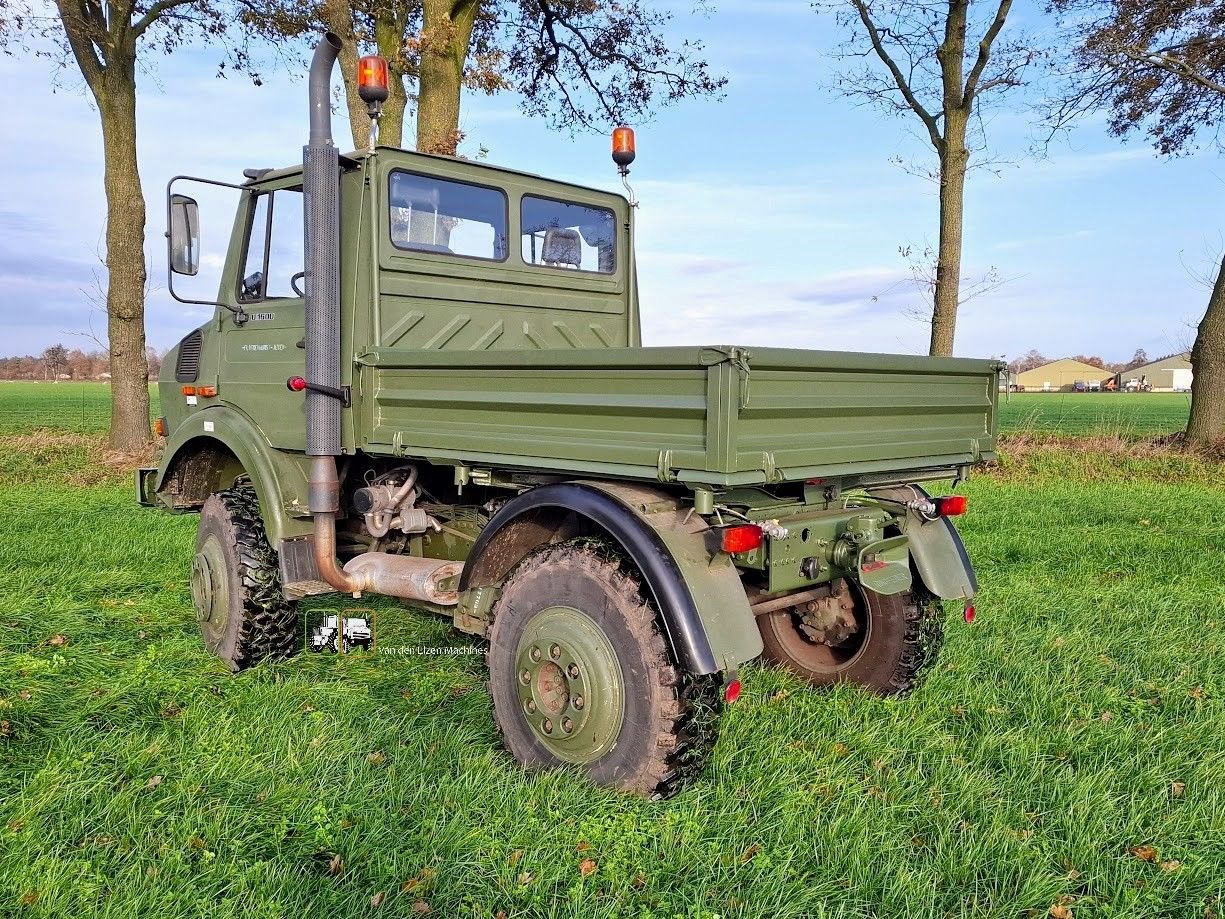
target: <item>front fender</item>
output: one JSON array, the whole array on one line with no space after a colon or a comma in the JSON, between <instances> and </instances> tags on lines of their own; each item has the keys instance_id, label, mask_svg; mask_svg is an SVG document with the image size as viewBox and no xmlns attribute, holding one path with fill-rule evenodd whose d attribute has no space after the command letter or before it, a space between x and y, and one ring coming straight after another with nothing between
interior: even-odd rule
<instances>
[{"instance_id":1,"label":"front fender","mask_svg":"<svg viewBox=\"0 0 1225 919\"><path fill-rule=\"evenodd\" d=\"M661 615L666 636L677 662L692 673L705 674L730 670L762 653L761 639L737 570L728 555L710 552L707 543L708 524L696 515L688 515L668 494L639 486L598 482L570 482L538 487L506 503L484 529L471 551L461 579L461 613L478 607L481 589L497 586L531 550L550 541L571 514L582 518L613 539L641 573Z\"/></svg>"},{"instance_id":2,"label":"front fender","mask_svg":"<svg viewBox=\"0 0 1225 919\"><path fill-rule=\"evenodd\" d=\"M275 546L283 539L309 535L312 530L307 498L308 457L274 449L260 429L245 414L223 403L194 413L178 426L168 440L153 488L161 504L174 511L198 507L210 492L230 487L234 475L241 473L249 476L256 491L269 540ZM219 447L233 456L233 460L224 459Z\"/></svg>"},{"instance_id":3,"label":"front fender","mask_svg":"<svg viewBox=\"0 0 1225 919\"><path fill-rule=\"evenodd\" d=\"M921 580L930 592L940 598L969 600L978 593L977 577L959 534L949 518L926 519L913 510L908 510L900 527L908 540L910 553ZM927 493L918 485L871 489L868 494L893 502L905 503L915 499L917 494L927 498Z\"/></svg>"}]
</instances>

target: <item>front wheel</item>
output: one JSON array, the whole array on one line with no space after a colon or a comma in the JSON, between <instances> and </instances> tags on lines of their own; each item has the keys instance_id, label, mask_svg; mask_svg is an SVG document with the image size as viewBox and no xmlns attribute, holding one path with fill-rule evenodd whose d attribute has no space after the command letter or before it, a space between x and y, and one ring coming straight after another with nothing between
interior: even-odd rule
<instances>
[{"instance_id":1,"label":"front wheel","mask_svg":"<svg viewBox=\"0 0 1225 919\"><path fill-rule=\"evenodd\" d=\"M298 625L296 605L285 599L281 587L278 558L267 540L256 494L249 482L242 481L231 489L210 495L202 509L191 578L193 603L206 647L237 672L267 658L287 657L297 651Z\"/></svg>"},{"instance_id":2,"label":"front wheel","mask_svg":"<svg viewBox=\"0 0 1225 919\"><path fill-rule=\"evenodd\" d=\"M580 766L593 781L650 797L671 797L699 774L714 744L721 702L717 676L691 677L674 665L658 625L656 610L645 596L640 575L604 545L583 539L538 548L519 565L504 587L494 611L488 659L494 716L507 750L526 767Z\"/></svg>"},{"instance_id":3,"label":"front wheel","mask_svg":"<svg viewBox=\"0 0 1225 919\"><path fill-rule=\"evenodd\" d=\"M847 580L835 585L827 599L758 616L766 660L783 666L816 687L848 682L860 685L880 695L903 696L915 690L935 662L943 639L943 616L939 601L919 586L895 595L881 595Z\"/></svg>"}]
</instances>

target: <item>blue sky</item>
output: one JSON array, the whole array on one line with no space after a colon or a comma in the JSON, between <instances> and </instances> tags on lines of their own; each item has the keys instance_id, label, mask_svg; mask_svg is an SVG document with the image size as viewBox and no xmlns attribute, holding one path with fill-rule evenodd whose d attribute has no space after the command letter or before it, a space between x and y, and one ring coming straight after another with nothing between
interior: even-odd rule
<instances>
[{"instance_id":1,"label":"blue sky","mask_svg":"<svg viewBox=\"0 0 1225 919\"><path fill-rule=\"evenodd\" d=\"M725 343L913 353L926 352L928 327L910 315L922 300L897 249L936 242L936 188L890 162L895 156L926 165L933 157L908 120L887 118L826 92L833 63L817 52L835 36L833 24L802 0L723 0L711 16L692 16L679 4L674 34L704 39L712 68L730 77L724 100L686 101L638 127L638 158L631 178L640 201L638 246L645 344ZM1200 280L1223 245L1218 215L1225 190L1225 162L1212 151L1174 161L1156 159L1138 137L1124 144L1106 136L1102 119L1085 124L1042 159L1025 159L1033 128L1023 112L999 112L989 124L992 149L1016 165L972 175L967 193L964 265L967 276L995 268L1007 283L962 307L955 351L960 355L1018 355L1033 347L1052 357L1085 352L1123 360L1142 347L1153 357L1187 346L1209 293ZM52 93L48 61L0 57L0 143L9 153L0 167L0 354L38 352L50 343L93 347L79 332L106 326L89 297L104 235L100 129L83 85L69 73ZM167 178L181 172L240 182L242 167L284 165L298 160L306 129L305 84L291 74L272 73L258 89L242 78L216 79L217 52L202 48L148 62L139 87L139 145L150 218L147 239L154 286L147 311L150 343L163 350L204 320L210 311L176 304L165 294L162 201ZM587 184L618 188L605 136L560 134L520 114L513 95L465 98L465 153L484 145L490 162ZM228 215L204 212L205 233L228 231ZM338 113L334 133L348 145L348 125ZM1041 25L1022 4L1017 25Z\"/></svg>"}]
</instances>

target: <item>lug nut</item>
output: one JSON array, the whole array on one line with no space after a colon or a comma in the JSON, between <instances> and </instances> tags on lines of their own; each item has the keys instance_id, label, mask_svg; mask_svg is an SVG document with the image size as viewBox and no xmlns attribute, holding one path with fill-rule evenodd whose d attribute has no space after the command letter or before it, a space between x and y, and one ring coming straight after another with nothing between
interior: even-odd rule
<instances>
[{"instance_id":1,"label":"lug nut","mask_svg":"<svg viewBox=\"0 0 1225 919\"><path fill-rule=\"evenodd\" d=\"M579 668L576 663L571 663L568 668L567 672L570 678L575 679L579 678L580 672Z\"/></svg>"},{"instance_id":2,"label":"lug nut","mask_svg":"<svg viewBox=\"0 0 1225 919\"><path fill-rule=\"evenodd\" d=\"M534 646L530 649L529 656L533 662L539 662L543 657L542 653L538 647Z\"/></svg>"},{"instance_id":3,"label":"lug nut","mask_svg":"<svg viewBox=\"0 0 1225 919\"><path fill-rule=\"evenodd\" d=\"M529 684L531 679L531 675L530 670L526 669L521 671L519 676L520 682L525 685Z\"/></svg>"},{"instance_id":4,"label":"lug nut","mask_svg":"<svg viewBox=\"0 0 1225 919\"><path fill-rule=\"evenodd\" d=\"M579 696L573 696L572 703L573 707L577 710L582 710L585 703L583 698L580 694Z\"/></svg>"},{"instance_id":5,"label":"lug nut","mask_svg":"<svg viewBox=\"0 0 1225 919\"><path fill-rule=\"evenodd\" d=\"M552 733L553 729L553 725L550 719L545 719L542 724L543 730L547 733Z\"/></svg>"},{"instance_id":6,"label":"lug nut","mask_svg":"<svg viewBox=\"0 0 1225 919\"><path fill-rule=\"evenodd\" d=\"M534 701L529 699L525 703L525 710L529 713L534 713L537 707Z\"/></svg>"},{"instance_id":7,"label":"lug nut","mask_svg":"<svg viewBox=\"0 0 1225 919\"><path fill-rule=\"evenodd\" d=\"M559 658L561 654L561 649L559 645L553 644L550 648L550 654L553 659Z\"/></svg>"},{"instance_id":8,"label":"lug nut","mask_svg":"<svg viewBox=\"0 0 1225 919\"><path fill-rule=\"evenodd\" d=\"M572 720L569 718L564 718L562 721L562 728L564 732L568 733L572 732L574 726Z\"/></svg>"}]
</instances>

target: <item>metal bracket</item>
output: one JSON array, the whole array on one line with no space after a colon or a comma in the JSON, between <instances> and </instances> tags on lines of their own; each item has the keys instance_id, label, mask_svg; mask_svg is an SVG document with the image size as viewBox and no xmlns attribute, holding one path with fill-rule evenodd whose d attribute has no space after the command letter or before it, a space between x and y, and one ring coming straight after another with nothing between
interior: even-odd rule
<instances>
[{"instance_id":1,"label":"metal bracket","mask_svg":"<svg viewBox=\"0 0 1225 919\"><path fill-rule=\"evenodd\" d=\"M350 408L352 404L351 395L351 387L347 385L337 388L307 382L305 387L307 391L312 391L339 400L344 408Z\"/></svg>"}]
</instances>

